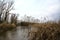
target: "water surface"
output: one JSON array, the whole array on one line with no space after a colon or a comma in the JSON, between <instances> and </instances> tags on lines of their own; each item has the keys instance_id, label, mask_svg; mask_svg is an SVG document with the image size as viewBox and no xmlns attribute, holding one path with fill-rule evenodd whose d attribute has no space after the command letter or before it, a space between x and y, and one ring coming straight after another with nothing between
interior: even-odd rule
<instances>
[{"instance_id":1,"label":"water surface","mask_svg":"<svg viewBox=\"0 0 60 40\"><path fill-rule=\"evenodd\" d=\"M28 40L28 34L29 28L21 27L17 27L16 29L9 31L5 31L7 32L0 33L0 40Z\"/></svg>"}]
</instances>

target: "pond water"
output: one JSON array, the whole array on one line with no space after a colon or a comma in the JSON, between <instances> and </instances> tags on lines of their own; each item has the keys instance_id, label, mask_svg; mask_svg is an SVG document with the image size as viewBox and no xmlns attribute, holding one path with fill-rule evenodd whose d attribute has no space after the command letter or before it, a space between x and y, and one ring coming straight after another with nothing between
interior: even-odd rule
<instances>
[{"instance_id":1,"label":"pond water","mask_svg":"<svg viewBox=\"0 0 60 40\"><path fill-rule=\"evenodd\" d=\"M9 31L5 31L7 32L0 33L0 40L28 40L28 34L29 28L19 27L16 28L16 29Z\"/></svg>"}]
</instances>

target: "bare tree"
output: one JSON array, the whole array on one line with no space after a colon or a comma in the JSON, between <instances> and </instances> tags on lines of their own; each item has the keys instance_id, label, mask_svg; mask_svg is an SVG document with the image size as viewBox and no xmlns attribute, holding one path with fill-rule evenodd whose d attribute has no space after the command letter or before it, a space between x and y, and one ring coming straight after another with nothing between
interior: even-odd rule
<instances>
[{"instance_id":1,"label":"bare tree","mask_svg":"<svg viewBox=\"0 0 60 40\"><path fill-rule=\"evenodd\" d=\"M3 17L4 21L7 21L7 16L8 18L9 13L13 8L14 1L12 0L7 1L9 0L0 0L0 21L1 21Z\"/></svg>"},{"instance_id":2,"label":"bare tree","mask_svg":"<svg viewBox=\"0 0 60 40\"><path fill-rule=\"evenodd\" d=\"M15 23L16 25L17 21L18 15L16 14L11 14L11 23Z\"/></svg>"},{"instance_id":3,"label":"bare tree","mask_svg":"<svg viewBox=\"0 0 60 40\"><path fill-rule=\"evenodd\" d=\"M39 23L41 21L38 19L33 18L35 17L24 15L23 19L26 23L27 22Z\"/></svg>"}]
</instances>

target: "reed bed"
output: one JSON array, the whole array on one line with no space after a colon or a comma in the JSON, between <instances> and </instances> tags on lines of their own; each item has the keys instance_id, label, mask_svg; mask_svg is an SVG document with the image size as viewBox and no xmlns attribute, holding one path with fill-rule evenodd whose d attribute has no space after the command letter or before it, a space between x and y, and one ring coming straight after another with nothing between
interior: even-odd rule
<instances>
[{"instance_id":1,"label":"reed bed","mask_svg":"<svg viewBox=\"0 0 60 40\"><path fill-rule=\"evenodd\" d=\"M36 32L35 29L30 31L28 37L29 35L29 39L27 40L60 40L60 21L59 23L51 22L53 23L49 22L45 22L47 23L34 24L33 26L37 28L38 28Z\"/></svg>"}]
</instances>

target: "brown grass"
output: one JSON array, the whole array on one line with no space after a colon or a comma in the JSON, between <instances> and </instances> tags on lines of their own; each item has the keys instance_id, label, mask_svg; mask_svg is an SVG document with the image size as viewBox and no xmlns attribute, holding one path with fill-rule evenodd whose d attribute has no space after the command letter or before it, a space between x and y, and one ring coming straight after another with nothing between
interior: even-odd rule
<instances>
[{"instance_id":1,"label":"brown grass","mask_svg":"<svg viewBox=\"0 0 60 40\"><path fill-rule=\"evenodd\" d=\"M0 32L3 31L12 29L16 27L16 25L14 23L10 24L5 23L1 23L0 26Z\"/></svg>"},{"instance_id":2,"label":"brown grass","mask_svg":"<svg viewBox=\"0 0 60 40\"><path fill-rule=\"evenodd\" d=\"M53 23L47 22L48 23L43 23L31 25L34 27L37 27L38 28L37 31L33 30L32 29L29 33L29 40L60 40L60 23L51 22Z\"/></svg>"}]
</instances>

